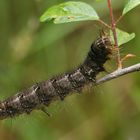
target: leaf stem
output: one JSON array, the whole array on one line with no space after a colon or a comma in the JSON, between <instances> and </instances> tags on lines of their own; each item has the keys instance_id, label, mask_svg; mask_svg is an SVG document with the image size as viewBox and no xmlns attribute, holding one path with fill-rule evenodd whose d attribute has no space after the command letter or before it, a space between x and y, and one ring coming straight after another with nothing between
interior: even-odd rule
<instances>
[{"instance_id":1,"label":"leaf stem","mask_svg":"<svg viewBox=\"0 0 140 140\"><path fill-rule=\"evenodd\" d=\"M111 26L104 22L104 21L100 19L97 21L106 27L110 29L111 29Z\"/></svg>"},{"instance_id":2,"label":"leaf stem","mask_svg":"<svg viewBox=\"0 0 140 140\"><path fill-rule=\"evenodd\" d=\"M116 20L115 24L117 25L120 20L121 20L123 16L122 15Z\"/></svg>"},{"instance_id":3,"label":"leaf stem","mask_svg":"<svg viewBox=\"0 0 140 140\"><path fill-rule=\"evenodd\" d=\"M118 44L117 36L116 29L116 24L114 18L112 7L111 0L107 0L109 10L111 22L111 29L113 33L114 41L115 44L114 45L115 48L117 48L117 59L116 57L117 61L118 69L121 69L122 67L122 65L120 55Z\"/></svg>"}]
</instances>

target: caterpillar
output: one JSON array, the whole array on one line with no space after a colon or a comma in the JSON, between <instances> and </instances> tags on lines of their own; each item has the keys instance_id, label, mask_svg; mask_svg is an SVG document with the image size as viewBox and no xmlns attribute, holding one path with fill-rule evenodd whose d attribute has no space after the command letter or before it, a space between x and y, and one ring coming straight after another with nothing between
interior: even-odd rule
<instances>
[{"instance_id":1,"label":"caterpillar","mask_svg":"<svg viewBox=\"0 0 140 140\"><path fill-rule=\"evenodd\" d=\"M107 35L103 35L96 39L98 40L93 42L87 55L87 56L82 64L77 67L76 69L66 73L54 77L46 81L41 82L36 84L29 88L19 92L13 96L8 98L3 101L0 102L0 118L1 120L9 117L14 117L24 113L28 114L35 109L39 109L43 106L49 106L51 102L59 99L64 100L64 98L68 95L73 92L81 92L82 88L86 85L97 82L96 81L96 75L100 72L105 71L104 64L110 57L111 53L112 53L111 48L111 42L108 36Z\"/></svg>"}]
</instances>

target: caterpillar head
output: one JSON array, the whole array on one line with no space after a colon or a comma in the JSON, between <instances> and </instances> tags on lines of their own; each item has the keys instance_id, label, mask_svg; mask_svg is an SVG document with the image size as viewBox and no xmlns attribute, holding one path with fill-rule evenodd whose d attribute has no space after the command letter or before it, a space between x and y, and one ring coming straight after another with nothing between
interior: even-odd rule
<instances>
[{"instance_id":1,"label":"caterpillar head","mask_svg":"<svg viewBox=\"0 0 140 140\"><path fill-rule=\"evenodd\" d=\"M94 61L95 61L101 65L105 63L109 58L110 60L110 57L112 53L112 44L110 39L109 36L105 35L103 35L97 39L92 45L91 47L91 51L93 56Z\"/></svg>"}]
</instances>

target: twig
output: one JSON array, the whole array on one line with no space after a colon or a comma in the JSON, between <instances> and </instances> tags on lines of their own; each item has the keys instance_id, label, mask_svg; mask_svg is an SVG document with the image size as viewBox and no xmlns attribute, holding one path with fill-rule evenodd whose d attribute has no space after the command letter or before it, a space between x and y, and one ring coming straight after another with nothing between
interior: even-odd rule
<instances>
[{"instance_id":1,"label":"twig","mask_svg":"<svg viewBox=\"0 0 140 140\"><path fill-rule=\"evenodd\" d=\"M127 74L130 73L138 71L140 71L140 63L139 63L137 64L136 64L132 66L122 69L119 69L109 74L98 80L97 79L96 85L101 84L108 81L119 77Z\"/></svg>"},{"instance_id":2,"label":"twig","mask_svg":"<svg viewBox=\"0 0 140 140\"><path fill-rule=\"evenodd\" d=\"M112 28L111 29L113 33L114 41L115 44L114 45L117 49L117 59L118 69L121 69L122 67L122 65L120 55L118 44L117 35L116 30L116 26L114 18L113 13L112 7L111 0L107 0L108 4L109 11L110 15L111 23Z\"/></svg>"}]
</instances>

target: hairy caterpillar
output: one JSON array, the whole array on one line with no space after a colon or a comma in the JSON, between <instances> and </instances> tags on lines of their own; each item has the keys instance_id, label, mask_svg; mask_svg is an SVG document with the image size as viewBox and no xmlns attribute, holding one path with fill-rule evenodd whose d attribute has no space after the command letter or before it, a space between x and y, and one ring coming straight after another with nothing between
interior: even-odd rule
<instances>
[{"instance_id":1,"label":"hairy caterpillar","mask_svg":"<svg viewBox=\"0 0 140 140\"><path fill-rule=\"evenodd\" d=\"M80 92L82 88L86 85L90 83L95 83L96 77L96 75L100 72L105 70L103 66L106 61L108 60L111 53L111 42L108 36L104 35L99 38L92 44L87 56L83 63L76 69L70 72L54 77L51 79L38 83L27 89L20 92L13 96L8 98L0 103L0 119L4 119L9 117L13 117L24 113L29 113L33 110L35 109L39 109L42 105L48 106L52 101L59 99L63 100L68 94L74 91Z\"/></svg>"}]
</instances>

